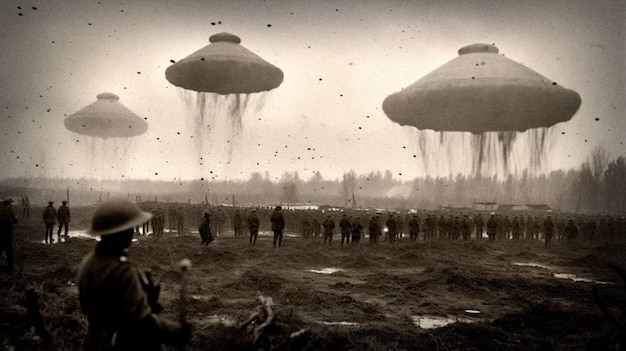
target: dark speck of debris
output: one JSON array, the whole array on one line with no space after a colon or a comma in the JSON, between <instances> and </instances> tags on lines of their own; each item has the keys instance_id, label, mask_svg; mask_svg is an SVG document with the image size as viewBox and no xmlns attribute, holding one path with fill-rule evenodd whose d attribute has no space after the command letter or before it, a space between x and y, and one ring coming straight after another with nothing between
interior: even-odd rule
<instances>
[{"instance_id":1,"label":"dark speck of debris","mask_svg":"<svg viewBox=\"0 0 626 351\"><path fill-rule=\"evenodd\" d=\"M560 133L563 135L565 135L565 132Z\"/></svg>"},{"instance_id":2,"label":"dark speck of debris","mask_svg":"<svg viewBox=\"0 0 626 351\"><path fill-rule=\"evenodd\" d=\"M595 118L595 121L599 121L600 119L599 118Z\"/></svg>"},{"instance_id":3,"label":"dark speck of debris","mask_svg":"<svg viewBox=\"0 0 626 351\"><path fill-rule=\"evenodd\" d=\"M267 27L272 27L272 25L271 24L267 24Z\"/></svg>"},{"instance_id":4,"label":"dark speck of debris","mask_svg":"<svg viewBox=\"0 0 626 351\"><path fill-rule=\"evenodd\" d=\"M37 10L38 8L34 6L32 8L33 10Z\"/></svg>"},{"instance_id":5,"label":"dark speck of debris","mask_svg":"<svg viewBox=\"0 0 626 351\"><path fill-rule=\"evenodd\" d=\"M558 84L555 82L553 82L552 85L555 86Z\"/></svg>"},{"instance_id":6,"label":"dark speck of debris","mask_svg":"<svg viewBox=\"0 0 626 351\"><path fill-rule=\"evenodd\" d=\"M175 60L170 60L171 63L175 63Z\"/></svg>"}]
</instances>

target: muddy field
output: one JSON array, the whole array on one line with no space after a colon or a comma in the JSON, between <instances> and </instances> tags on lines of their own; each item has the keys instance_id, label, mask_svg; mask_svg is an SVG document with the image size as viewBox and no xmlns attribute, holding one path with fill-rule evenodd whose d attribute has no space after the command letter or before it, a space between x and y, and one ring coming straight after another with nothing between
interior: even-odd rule
<instances>
[{"instance_id":1,"label":"muddy field","mask_svg":"<svg viewBox=\"0 0 626 351\"><path fill-rule=\"evenodd\" d=\"M618 307L626 305L624 283L608 264L626 267L625 244L600 245L589 243L572 244L557 242L548 250L539 242L438 241L411 243L406 237L392 245L383 242L371 247L366 239L358 246L341 247L336 234L331 247L324 247L320 238L305 239L288 234L281 249L272 249L270 235L261 235L256 247L250 247L246 238L220 237L208 247L199 245L197 234L173 235L166 233L163 238L140 236L130 249L130 258L142 269L150 269L162 284L161 302L166 316L176 320L180 282L177 261L189 257L193 265L189 277L190 318L195 330L187 350L230 349L251 349L250 337L237 326L257 308L256 297L260 293L273 298L277 323L267 330L260 344L264 349L393 350L499 350L602 349L616 339L616 329L599 307L599 302L606 305L609 312L621 319ZM86 328L86 321L79 308L75 275L81 258L97 243L93 239L75 238L53 245L42 245L43 228L37 215L16 228L16 273L0 272L0 337L2 350L45 348L44 339L29 327L24 294L26 288L33 287L38 291L44 323L57 349L78 349ZM88 215L75 215L71 230L86 229ZM288 343L288 335L306 328L300 337Z\"/></svg>"}]
</instances>

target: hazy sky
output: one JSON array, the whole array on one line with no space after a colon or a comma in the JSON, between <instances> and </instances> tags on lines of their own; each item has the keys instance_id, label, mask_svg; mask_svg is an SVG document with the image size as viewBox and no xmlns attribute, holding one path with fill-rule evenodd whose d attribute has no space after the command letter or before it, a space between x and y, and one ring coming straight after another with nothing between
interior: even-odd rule
<instances>
[{"instance_id":1,"label":"hazy sky","mask_svg":"<svg viewBox=\"0 0 626 351\"><path fill-rule=\"evenodd\" d=\"M208 44L209 35L225 31L239 35L244 46L284 71L284 83L268 95L262 114L245 116L242 146L227 170L206 160L204 171L215 168L218 178L248 177L250 173L269 171L273 178L296 169L305 180L317 169L327 178L335 178L352 169L360 173L389 169L399 178L407 180L425 173L415 160L409 128L392 123L382 112L382 100L457 56L457 49L476 42L493 43L508 57L581 94L582 106L572 120L555 126L549 169L567 169L578 166L596 145L603 145L613 156L626 155L626 84L626 1L618 1L300 1L147 1L65 0L24 2L1 0L0 5L1 88L0 178L15 176L79 177L93 174L94 163L109 162L99 158L103 147L124 146L113 156L126 155L126 165L113 165L99 176L109 178L192 179L198 177L198 159L185 128L186 108L176 88L163 75L171 60L179 60ZM149 132L124 143L114 141L91 145L64 128L63 119L92 102L101 91L119 94L121 103L148 121ZM95 155L88 157L87 148L92 147Z\"/></svg>"}]
</instances>

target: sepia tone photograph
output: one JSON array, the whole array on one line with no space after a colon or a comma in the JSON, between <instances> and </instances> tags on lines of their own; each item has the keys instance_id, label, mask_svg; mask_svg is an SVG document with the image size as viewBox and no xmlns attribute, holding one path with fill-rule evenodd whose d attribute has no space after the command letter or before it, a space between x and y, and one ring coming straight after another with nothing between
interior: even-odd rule
<instances>
[{"instance_id":1,"label":"sepia tone photograph","mask_svg":"<svg viewBox=\"0 0 626 351\"><path fill-rule=\"evenodd\" d=\"M491 0L290 0L1 0L0 5L0 273L0 350L623 350L626 345L626 2L622 0L557 0L535 1Z\"/></svg>"}]
</instances>

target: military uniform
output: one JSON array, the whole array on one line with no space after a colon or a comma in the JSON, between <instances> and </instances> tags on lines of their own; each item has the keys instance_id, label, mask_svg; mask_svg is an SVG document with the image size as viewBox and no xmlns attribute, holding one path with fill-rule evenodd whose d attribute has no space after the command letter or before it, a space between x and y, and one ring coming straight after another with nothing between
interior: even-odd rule
<instances>
[{"instance_id":1,"label":"military uniform","mask_svg":"<svg viewBox=\"0 0 626 351\"><path fill-rule=\"evenodd\" d=\"M331 245L332 237L334 232L335 226L335 222L331 217L329 215L323 223L324 233L324 246L328 240L329 247Z\"/></svg>"},{"instance_id":2,"label":"military uniform","mask_svg":"<svg viewBox=\"0 0 626 351\"><path fill-rule=\"evenodd\" d=\"M344 239L347 246L350 242L350 237L351 225L350 221L345 214L344 214L340 220L339 222L339 226L341 230L341 237L342 235L341 241L343 247L344 244Z\"/></svg>"},{"instance_id":3,"label":"military uniform","mask_svg":"<svg viewBox=\"0 0 626 351\"><path fill-rule=\"evenodd\" d=\"M150 214L139 210L136 205L126 201L111 201L101 204L96 210L89 232L93 235L100 235L101 239L94 251L88 254L81 262L78 273L78 285L80 306L88 321L88 331L82 345L82 350L162 350L163 343L178 347L184 347L191 333L191 327L187 322L178 323L167 320L159 316L158 292L160 288L144 275L140 274L135 265L130 263L126 250L131 244L134 227L150 219Z\"/></svg>"},{"instance_id":4,"label":"military uniform","mask_svg":"<svg viewBox=\"0 0 626 351\"><path fill-rule=\"evenodd\" d=\"M487 230L487 234L490 242L494 242L498 228L498 223L494 215L491 215L486 224Z\"/></svg>"},{"instance_id":5,"label":"military uniform","mask_svg":"<svg viewBox=\"0 0 626 351\"><path fill-rule=\"evenodd\" d=\"M381 234L381 229L378 215L372 217L369 223L368 228L370 244L377 244L379 238Z\"/></svg>"},{"instance_id":6,"label":"military uniform","mask_svg":"<svg viewBox=\"0 0 626 351\"><path fill-rule=\"evenodd\" d=\"M260 224L260 222L255 210L253 210L248 216L247 220L248 224L248 228L250 233L250 244L255 245L258 235Z\"/></svg>"},{"instance_id":7,"label":"military uniform","mask_svg":"<svg viewBox=\"0 0 626 351\"><path fill-rule=\"evenodd\" d=\"M409 227L410 241L414 242L417 240L419 233L420 224L419 223L419 218L415 214L409 221L408 225Z\"/></svg>"},{"instance_id":8,"label":"military uniform","mask_svg":"<svg viewBox=\"0 0 626 351\"><path fill-rule=\"evenodd\" d=\"M547 216L547 217L543 222L543 231L545 243L545 247L549 247L554 233L554 224L551 218L551 216Z\"/></svg>"},{"instance_id":9,"label":"military uniform","mask_svg":"<svg viewBox=\"0 0 626 351\"><path fill-rule=\"evenodd\" d=\"M53 229L56 219L56 210L53 206L53 202L49 202L49 204L44 210L43 215L43 219L45 226L45 244L51 243L55 242L53 240Z\"/></svg>"},{"instance_id":10,"label":"military uniform","mask_svg":"<svg viewBox=\"0 0 626 351\"><path fill-rule=\"evenodd\" d=\"M60 242L60 235L64 227L64 235L67 239L68 233L68 225L71 220L70 216L70 210L67 205L67 201L62 201L62 206L58 207L57 214L58 225L57 237Z\"/></svg>"},{"instance_id":11,"label":"military uniform","mask_svg":"<svg viewBox=\"0 0 626 351\"><path fill-rule=\"evenodd\" d=\"M202 219L199 226L199 232L201 239L201 244L203 244L207 245L213 241L214 240L212 236L211 230L211 226L210 213L207 211L205 211Z\"/></svg>"},{"instance_id":12,"label":"military uniform","mask_svg":"<svg viewBox=\"0 0 626 351\"><path fill-rule=\"evenodd\" d=\"M272 230L274 234L273 239L273 247L276 248L277 244L279 248L282 246L283 232L285 225L285 221L282 213L281 212L281 207L277 206L271 215L270 219Z\"/></svg>"},{"instance_id":13,"label":"military uniform","mask_svg":"<svg viewBox=\"0 0 626 351\"><path fill-rule=\"evenodd\" d=\"M390 214L390 215L385 224L386 224L388 231L387 233L389 242L394 244L397 235L397 231L398 229L396 220L394 218L393 214Z\"/></svg>"},{"instance_id":14,"label":"military uniform","mask_svg":"<svg viewBox=\"0 0 626 351\"><path fill-rule=\"evenodd\" d=\"M19 222L11 206L11 200L4 200L0 206L0 255L4 252L7 258L7 263L10 270L14 270L13 242L13 226Z\"/></svg>"},{"instance_id":15,"label":"military uniform","mask_svg":"<svg viewBox=\"0 0 626 351\"><path fill-rule=\"evenodd\" d=\"M356 217L352 223L351 226L352 241L352 245L358 245L359 242L362 235L363 226L362 225L359 217Z\"/></svg>"}]
</instances>

